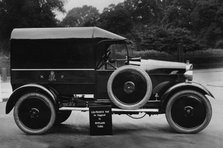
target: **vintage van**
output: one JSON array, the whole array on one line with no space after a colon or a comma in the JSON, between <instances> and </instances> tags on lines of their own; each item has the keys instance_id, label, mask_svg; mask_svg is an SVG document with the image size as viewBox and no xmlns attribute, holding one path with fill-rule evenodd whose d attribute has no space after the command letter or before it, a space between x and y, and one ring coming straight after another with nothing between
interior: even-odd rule
<instances>
[{"instance_id":1,"label":"vintage van","mask_svg":"<svg viewBox=\"0 0 223 148\"><path fill-rule=\"evenodd\" d=\"M17 125L23 132L30 134L42 134L48 131L54 126L63 122L69 117L72 111L88 111L91 106L110 106L113 114L130 114L144 113L149 115L160 114L165 114L169 124L176 132L183 133L196 133L201 131L209 124L212 114L212 108L207 96L213 97L213 95L202 85L192 81L193 77L193 65L188 62L184 63L154 60L137 58L132 55L132 51L128 47L129 42L126 38L97 27L73 27L69 28L23 28L13 30L11 36L11 83L13 91L6 105L6 111L7 115L14 107L14 118Z\"/></svg>"}]
</instances>

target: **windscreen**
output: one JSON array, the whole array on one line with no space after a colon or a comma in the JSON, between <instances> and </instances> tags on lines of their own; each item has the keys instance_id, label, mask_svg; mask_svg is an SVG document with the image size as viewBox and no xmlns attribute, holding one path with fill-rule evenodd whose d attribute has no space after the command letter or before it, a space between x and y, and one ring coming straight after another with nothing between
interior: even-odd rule
<instances>
[{"instance_id":1,"label":"windscreen","mask_svg":"<svg viewBox=\"0 0 223 148\"><path fill-rule=\"evenodd\" d=\"M102 56L101 57L99 60L97 68L100 69L115 69L122 66L126 64L127 57L128 53L128 50L126 44L120 43L114 43L116 44L111 44L108 46L103 46L107 48L100 50L101 54L98 54Z\"/></svg>"}]
</instances>

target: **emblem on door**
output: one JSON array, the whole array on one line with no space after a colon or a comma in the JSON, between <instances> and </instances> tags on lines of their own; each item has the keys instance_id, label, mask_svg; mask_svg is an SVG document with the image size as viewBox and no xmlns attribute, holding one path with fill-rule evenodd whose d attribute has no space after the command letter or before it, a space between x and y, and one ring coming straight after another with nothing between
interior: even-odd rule
<instances>
[{"instance_id":1,"label":"emblem on door","mask_svg":"<svg viewBox=\"0 0 223 148\"><path fill-rule=\"evenodd\" d=\"M51 71L49 77L49 79L47 80L52 81L56 81L55 74L55 72L53 71Z\"/></svg>"}]
</instances>

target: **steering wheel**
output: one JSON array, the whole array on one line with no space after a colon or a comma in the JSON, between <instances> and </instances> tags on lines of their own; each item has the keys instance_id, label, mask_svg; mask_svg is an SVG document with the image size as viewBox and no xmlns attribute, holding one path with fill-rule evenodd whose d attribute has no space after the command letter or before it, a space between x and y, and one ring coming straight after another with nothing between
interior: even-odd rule
<instances>
[{"instance_id":1,"label":"steering wheel","mask_svg":"<svg viewBox=\"0 0 223 148\"><path fill-rule=\"evenodd\" d=\"M99 63L97 67L100 68L104 65L106 64L107 66L107 64L111 66L112 68L116 69L118 68L113 65L110 63L114 63L116 61L113 59L109 58L111 54L111 51L108 51L107 53L102 56L102 62L101 60L100 65Z\"/></svg>"}]
</instances>

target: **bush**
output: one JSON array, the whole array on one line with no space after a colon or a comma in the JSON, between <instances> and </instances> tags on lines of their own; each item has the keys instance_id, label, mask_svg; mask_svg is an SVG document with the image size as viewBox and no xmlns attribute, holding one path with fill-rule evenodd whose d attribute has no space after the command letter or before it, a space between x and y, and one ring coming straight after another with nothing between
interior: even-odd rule
<instances>
[{"instance_id":1,"label":"bush","mask_svg":"<svg viewBox=\"0 0 223 148\"><path fill-rule=\"evenodd\" d=\"M219 48L223 49L223 40L220 40L216 42L215 47L215 48Z\"/></svg>"},{"instance_id":2,"label":"bush","mask_svg":"<svg viewBox=\"0 0 223 148\"><path fill-rule=\"evenodd\" d=\"M152 27L148 27L143 29L138 35L140 38L139 43L141 47L141 50L155 50L165 52L167 52L171 54L175 53L179 50L177 49L181 49L185 52L203 49L203 46L198 43L192 36L190 31L186 29L182 28L170 28L159 26L156 26Z\"/></svg>"}]
</instances>

